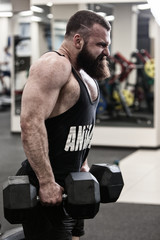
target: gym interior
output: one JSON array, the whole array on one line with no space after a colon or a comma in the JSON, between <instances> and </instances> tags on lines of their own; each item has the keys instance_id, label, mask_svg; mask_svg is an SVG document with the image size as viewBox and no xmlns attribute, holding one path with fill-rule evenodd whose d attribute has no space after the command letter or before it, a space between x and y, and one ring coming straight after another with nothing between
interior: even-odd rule
<instances>
[{"instance_id":1,"label":"gym interior","mask_svg":"<svg viewBox=\"0 0 160 240\"><path fill-rule=\"evenodd\" d=\"M109 64L112 77L104 80L99 86L100 90L100 99L96 114L96 123L91 150L88 157L89 165L100 163L114 164L120 168L124 182L124 186L117 201L113 203L101 204L98 214L92 219L85 220L85 234L81 239L106 240L159 240L160 232L159 224L160 220L160 198L159 185L160 153L160 110L159 105L160 99L159 88L160 69L158 65L160 61L160 20L158 12L158 1L133 0L85 0L81 1L69 0L0 0L0 24L1 28L0 41L0 166L0 239L16 240L24 239L22 228L20 224L11 224L5 219L3 209L3 186L9 175L14 176L21 163L26 158L22 147L20 123L21 98L28 75L30 65L46 52L58 49L64 38L65 28L68 19L74 12L84 9L92 10L105 17L110 23L112 28Z\"/></svg>"}]
</instances>

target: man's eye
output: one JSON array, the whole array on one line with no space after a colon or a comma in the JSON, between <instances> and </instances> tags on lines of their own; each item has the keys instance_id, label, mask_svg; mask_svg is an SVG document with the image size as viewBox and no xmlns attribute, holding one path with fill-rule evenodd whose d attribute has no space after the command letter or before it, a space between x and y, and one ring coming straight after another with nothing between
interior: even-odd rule
<instances>
[{"instance_id":1,"label":"man's eye","mask_svg":"<svg viewBox=\"0 0 160 240\"><path fill-rule=\"evenodd\" d=\"M104 43L99 43L98 45L104 48L108 46Z\"/></svg>"}]
</instances>

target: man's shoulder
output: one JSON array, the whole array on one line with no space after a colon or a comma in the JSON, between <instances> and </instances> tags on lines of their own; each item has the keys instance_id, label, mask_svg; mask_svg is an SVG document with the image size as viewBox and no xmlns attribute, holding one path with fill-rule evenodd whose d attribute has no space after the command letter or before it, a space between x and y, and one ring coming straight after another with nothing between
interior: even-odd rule
<instances>
[{"instance_id":1,"label":"man's shoulder","mask_svg":"<svg viewBox=\"0 0 160 240\"><path fill-rule=\"evenodd\" d=\"M71 69L71 64L69 60L62 55L60 55L57 53L53 51L54 52L48 52L46 53L39 59L42 64L49 65L51 67L58 67L58 69L60 68L64 68L64 70L67 70L67 67L70 71Z\"/></svg>"},{"instance_id":2,"label":"man's shoulder","mask_svg":"<svg viewBox=\"0 0 160 240\"><path fill-rule=\"evenodd\" d=\"M48 52L41 56L31 67L30 71L34 73L40 77L48 79L51 78L56 80L60 79L65 82L63 83L67 82L68 79L71 74L71 71L72 67L70 61L66 58L57 54L56 52Z\"/></svg>"}]
</instances>

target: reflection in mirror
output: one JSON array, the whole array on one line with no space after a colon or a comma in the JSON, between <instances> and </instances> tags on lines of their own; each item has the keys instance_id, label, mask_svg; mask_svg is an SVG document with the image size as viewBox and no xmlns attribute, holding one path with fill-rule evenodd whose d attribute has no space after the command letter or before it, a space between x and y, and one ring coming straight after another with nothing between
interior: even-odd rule
<instances>
[{"instance_id":1,"label":"reflection in mirror","mask_svg":"<svg viewBox=\"0 0 160 240\"><path fill-rule=\"evenodd\" d=\"M105 80L99 85L101 93L101 96L97 111L97 126L112 126L135 127L153 127L154 91L154 74L155 70L154 65L154 39L152 31L154 27L154 21L150 9L145 9L146 5L126 3L112 4L104 3L88 4L89 9L97 12L105 17L110 21L112 27L111 38L112 42L110 50L111 54L108 60L110 65L111 77Z\"/></svg>"},{"instance_id":2,"label":"reflection in mirror","mask_svg":"<svg viewBox=\"0 0 160 240\"><path fill-rule=\"evenodd\" d=\"M88 9L95 11L104 16L110 22L112 27L111 36L112 43L110 47L111 56L108 59L111 73L111 77L105 80L99 85L101 94L100 102L97 111L97 125L102 126L146 127L153 127L154 107L154 31L154 21L150 9L142 10L140 4L124 3L97 3L92 4L87 4ZM53 49L57 51L64 38L65 28L67 20L61 19L59 18L54 20L53 29L53 39L51 39L50 17L51 18L50 8L46 6L41 5L36 7L38 7L38 11L32 8L32 16L29 18L23 16L23 21L19 21L19 38L28 38L20 42L16 47L15 54L17 58L15 62L15 72L16 114L20 114L20 106L21 94L26 80L30 62L37 59L44 53ZM34 42L34 49L31 50L30 39L32 37L31 42ZM22 64L23 61L23 68L18 66ZM34 28L35 34L32 33ZM52 41L54 45L52 49ZM32 59L31 56L31 52L32 50Z\"/></svg>"},{"instance_id":3,"label":"reflection in mirror","mask_svg":"<svg viewBox=\"0 0 160 240\"><path fill-rule=\"evenodd\" d=\"M19 115L20 114L21 102L21 97L23 89L24 86L27 78L30 65L31 61L31 40L29 31L30 27L30 25L25 23L26 24L22 24L22 22L19 26L22 31L19 35L14 36L14 76L15 81L14 85L15 103L15 115Z\"/></svg>"},{"instance_id":4,"label":"reflection in mirror","mask_svg":"<svg viewBox=\"0 0 160 240\"><path fill-rule=\"evenodd\" d=\"M14 35L14 78L15 84L14 82L15 105L15 115L19 115L21 107L21 98L24 86L28 77L29 69L34 57L34 61L38 59L41 55L48 51L52 50L51 30L50 19L53 17L50 13L50 7L41 5L39 6L32 6L31 11L27 11L19 13L17 17L16 25L18 30L16 35ZM32 42L34 42L34 48L33 46Z\"/></svg>"},{"instance_id":5,"label":"reflection in mirror","mask_svg":"<svg viewBox=\"0 0 160 240\"><path fill-rule=\"evenodd\" d=\"M65 32L67 21L63 21L55 20L54 23L54 37L53 35L54 41L54 50L57 50L60 46L64 39Z\"/></svg>"}]
</instances>

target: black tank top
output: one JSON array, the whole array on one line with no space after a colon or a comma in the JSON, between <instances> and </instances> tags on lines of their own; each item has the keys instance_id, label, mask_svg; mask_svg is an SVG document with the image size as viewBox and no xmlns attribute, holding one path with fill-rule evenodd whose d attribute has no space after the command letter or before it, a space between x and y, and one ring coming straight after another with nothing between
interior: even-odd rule
<instances>
[{"instance_id":1,"label":"black tank top","mask_svg":"<svg viewBox=\"0 0 160 240\"><path fill-rule=\"evenodd\" d=\"M96 100L92 102L90 96L86 87L83 81L74 69L72 67L72 72L74 76L78 82L80 87L80 95L78 100L75 105L65 112L55 117L47 119L45 122L46 129L47 129L49 148L49 157L55 178L56 182L62 186L64 186L64 180L69 172L75 172L79 171L88 154L91 145L91 141L93 133L93 129L95 124L96 110L99 99L99 88L98 91L98 96ZM96 83L98 89L98 85L96 81Z\"/></svg>"}]
</instances>

